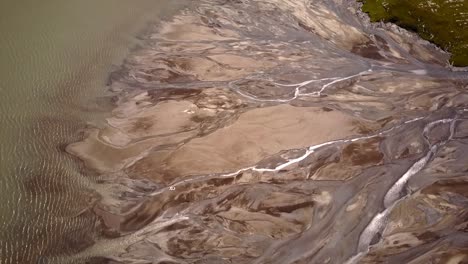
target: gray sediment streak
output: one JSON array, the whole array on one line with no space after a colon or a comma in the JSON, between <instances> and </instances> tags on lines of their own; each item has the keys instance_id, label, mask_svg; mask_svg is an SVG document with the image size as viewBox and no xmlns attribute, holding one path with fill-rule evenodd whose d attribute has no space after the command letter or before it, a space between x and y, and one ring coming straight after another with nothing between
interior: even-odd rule
<instances>
[{"instance_id":1,"label":"gray sediment streak","mask_svg":"<svg viewBox=\"0 0 468 264\"><path fill-rule=\"evenodd\" d=\"M155 196L160 194L166 191L170 191L174 190L179 186L192 182L206 179L215 178L225 178L234 177L240 174L249 170L262 173L263 172L277 172L282 170L290 166L298 163L304 160L315 152L319 149L331 145L348 143L374 138L385 135L392 131L401 127L404 125L422 120L425 117L418 117L406 121L399 125L392 127L380 132L374 134L358 137L347 139L342 139L331 141L326 142L308 147L305 151L305 153L299 157L291 159L289 159L285 162L273 168L264 168L256 166L256 165L243 168L236 171L223 174L204 175L198 176L194 176L188 179L182 180L172 184L170 186L161 189L150 194L150 196Z\"/></svg>"},{"instance_id":2,"label":"gray sediment streak","mask_svg":"<svg viewBox=\"0 0 468 264\"><path fill-rule=\"evenodd\" d=\"M410 194L410 193L405 196L401 196L403 190L410 179L413 176L422 170L427 165L437 152L440 147L444 145L450 140L452 139L455 129L456 118L450 118L448 119L442 119L431 122L424 127L423 131L423 135L429 145L428 134L435 126L442 124L450 123L450 134L447 140L431 146L425 156L414 163L390 188L384 196L384 210L376 214L362 232L359 238L358 249L358 253L349 259L345 264L354 264L356 263L369 252L372 240L376 234L380 233L385 229L388 216L394 207L401 201L407 198Z\"/></svg>"},{"instance_id":3,"label":"gray sediment streak","mask_svg":"<svg viewBox=\"0 0 468 264\"><path fill-rule=\"evenodd\" d=\"M401 176L387 192L384 198L384 204L385 208L390 208L398 199L403 189L406 185L409 179L424 168L437 151L438 147L437 145L433 145L430 149L426 155L422 158L413 164L407 172Z\"/></svg>"},{"instance_id":4,"label":"gray sediment streak","mask_svg":"<svg viewBox=\"0 0 468 264\"><path fill-rule=\"evenodd\" d=\"M356 141L369 139L381 136L388 133L401 126L399 125L380 132L372 135L370 135L348 139L343 139L332 141L327 142L320 144L308 147L305 154L297 158L291 159L284 163L274 168L260 168L254 167L253 171L254 170L260 172L276 172L281 170L289 166L300 162L305 159L317 150L323 147L336 144L345 143L356 142ZM420 116L419 118L414 118L403 123L405 124L415 122L422 119Z\"/></svg>"},{"instance_id":5,"label":"gray sediment streak","mask_svg":"<svg viewBox=\"0 0 468 264\"><path fill-rule=\"evenodd\" d=\"M286 99L265 99L259 98L253 95L240 91L236 84L237 83L243 80L237 80L229 83L229 87L234 90L239 94L244 97L251 100L261 102L271 102L284 103L292 101L302 96L311 96L320 97L325 90L329 87L335 84L357 77L366 75L372 73L372 68L367 70L363 71L356 74L344 77L339 77L325 78L305 81L300 83L292 84L281 84L276 82L272 82L275 86L290 87L295 87L294 93L293 97ZM321 86L319 91L309 93L305 93L301 92L301 88L313 83L323 82L324 81L331 81Z\"/></svg>"},{"instance_id":6,"label":"gray sediment streak","mask_svg":"<svg viewBox=\"0 0 468 264\"><path fill-rule=\"evenodd\" d=\"M71 257L58 257L54 259L49 259L50 263L58 263L56 264L69 263L75 261L79 261L87 259L94 257L103 256L117 252L122 251L126 248L140 241L144 240L148 233L154 233L179 222L190 219L188 217L180 214L179 214L169 219L164 219L158 218L156 219L145 227L133 233L126 236L120 237L115 239L107 240L107 239L98 241L91 247Z\"/></svg>"}]
</instances>

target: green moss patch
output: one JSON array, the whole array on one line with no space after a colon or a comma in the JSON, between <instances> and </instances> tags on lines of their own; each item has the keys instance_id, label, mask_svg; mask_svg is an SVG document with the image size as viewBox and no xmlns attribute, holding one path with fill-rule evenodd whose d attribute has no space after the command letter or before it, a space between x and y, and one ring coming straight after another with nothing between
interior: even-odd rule
<instances>
[{"instance_id":1,"label":"green moss patch","mask_svg":"<svg viewBox=\"0 0 468 264\"><path fill-rule=\"evenodd\" d=\"M402 27L415 32L425 39L452 53L451 62L454 66L468 66L468 1L464 0L365 0L361 0L363 3L363 11L369 14L371 21L375 22L382 21L394 23Z\"/></svg>"}]
</instances>

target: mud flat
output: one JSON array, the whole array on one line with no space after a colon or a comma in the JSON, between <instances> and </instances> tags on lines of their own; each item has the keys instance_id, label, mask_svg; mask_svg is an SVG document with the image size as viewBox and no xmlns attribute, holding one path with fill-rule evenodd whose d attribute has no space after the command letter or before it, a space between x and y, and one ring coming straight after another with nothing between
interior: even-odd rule
<instances>
[{"instance_id":1,"label":"mud flat","mask_svg":"<svg viewBox=\"0 0 468 264\"><path fill-rule=\"evenodd\" d=\"M91 169L101 174L98 192L102 197L93 210L101 218L102 238L75 258L89 259L95 263L445 263L463 263L468 261L468 238L466 231L468 220L467 174L468 150L468 80L466 72L453 72L445 63L449 55L413 34L389 24L378 26L370 24L353 1L295 1L291 0L237 1L202 1L156 29L148 38L147 46L134 53L111 78L110 89L118 95L117 106L103 129L90 129L85 140L68 146L67 150L78 157Z\"/></svg>"}]
</instances>

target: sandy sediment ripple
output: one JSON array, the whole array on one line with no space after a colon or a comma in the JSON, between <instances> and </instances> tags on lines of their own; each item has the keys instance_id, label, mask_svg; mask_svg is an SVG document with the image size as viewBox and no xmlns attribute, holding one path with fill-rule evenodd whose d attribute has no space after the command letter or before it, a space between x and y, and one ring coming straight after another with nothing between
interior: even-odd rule
<instances>
[{"instance_id":1,"label":"sandy sediment ripple","mask_svg":"<svg viewBox=\"0 0 468 264\"><path fill-rule=\"evenodd\" d=\"M459 263L467 259L466 221L468 199L462 187L466 181L466 143L468 112L467 77L464 72L453 72L442 64L448 56L410 33L390 25L372 26L360 16L354 3L338 1L266 1L202 1L157 29L149 36L148 45L131 56L118 72L112 75L110 89L119 94L118 104L104 128L90 130L87 139L68 146L67 150L84 161L87 166L101 174L101 200L94 208L104 227L104 238L78 256L108 263L310 263L426 263L429 258L435 263Z\"/></svg>"}]
</instances>

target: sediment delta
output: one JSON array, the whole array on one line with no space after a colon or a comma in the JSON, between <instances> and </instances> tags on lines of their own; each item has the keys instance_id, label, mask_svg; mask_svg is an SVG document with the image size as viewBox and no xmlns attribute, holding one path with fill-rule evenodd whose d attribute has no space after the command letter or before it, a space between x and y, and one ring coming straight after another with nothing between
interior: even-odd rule
<instances>
[{"instance_id":1,"label":"sediment delta","mask_svg":"<svg viewBox=\"0 0 468 264\"><path fill-rule=\"evenodd\" d=\"M354 1L237 0L233 1L201 0L149 34L146 47L135 52L111 78L110 88L118 98L116 107L104 128L89 129L86 140L69 145L67 151L81 159L90 169L102 174L99 191L101 198L93 210L102 220L102 238L92 247L75 257L103 263L430 263L461 263L468 261L468 197L464 187L468 182L467 166L468 148L468 78L465 72L452 70L445 63L449 55L413 34L389 24L371 25Z\"/></svg>"}]
</instances>

